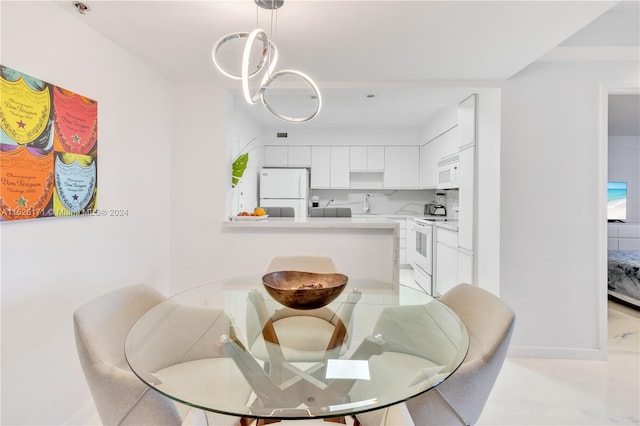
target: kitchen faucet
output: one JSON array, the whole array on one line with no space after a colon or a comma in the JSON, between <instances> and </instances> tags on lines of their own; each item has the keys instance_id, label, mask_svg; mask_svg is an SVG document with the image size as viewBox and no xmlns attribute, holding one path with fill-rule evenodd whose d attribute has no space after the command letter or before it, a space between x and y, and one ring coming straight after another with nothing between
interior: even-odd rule
<instances>
[{"instance_id":1,"label":"kitchen faucet","mask_svg":"<svg viewBox=\"0 0 640 426\"><path fill-rule=\"evenodd\" d=\"M325 206L326 207L330 206L331 205L335 202L335 199L333 198L329 200Z\"/></svg>"},{"instance_id":2,"label":"kitchen faucet","mask_svg":"<svg viewBox=\"0 0 640 426\"><path fill-rule=\"evenodd\" d=\"M369 197L372 195L367 193L364 197L363 210L364 213L370 213L371 209L371 207L369 201Z\"/></svg>"}]
</instances>

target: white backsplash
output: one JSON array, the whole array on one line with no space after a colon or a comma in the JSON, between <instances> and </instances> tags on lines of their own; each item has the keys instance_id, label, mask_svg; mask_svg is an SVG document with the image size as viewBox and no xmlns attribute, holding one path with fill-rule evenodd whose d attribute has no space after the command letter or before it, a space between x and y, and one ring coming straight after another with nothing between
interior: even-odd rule
<instances>
[{"instance_id":1,"label":"white backsplash","mask_svg":"<svg viewBox=\"0 0 640 426\"><path fill-rule=\"evenodd\" d=\"M336 200L331 205L342 207L350 207L354 215L363 214L364 200L365 194L372 194L369 198L369 203L371 208L370 213L373 214L406 215L419 216L423 215L425 203L430 202L435 199L435 190L357 190L313 189L311 195L320 197L319 206L324 207L332 199Z\"/></svg>"}]
</instances>

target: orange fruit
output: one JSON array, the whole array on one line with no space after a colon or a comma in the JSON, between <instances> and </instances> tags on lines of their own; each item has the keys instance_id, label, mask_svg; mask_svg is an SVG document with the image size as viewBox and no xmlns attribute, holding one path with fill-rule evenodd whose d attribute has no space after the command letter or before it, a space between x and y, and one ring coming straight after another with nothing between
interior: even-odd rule
<instances>
[{"instance_id":1,"label":"orange fruit","mask_svg":"<svg viewBox=\"0 0 640 426\"><path fill-rule=\"evenodd\" d=\"M265 209L261 208L262 207L257 207L254 211L254 213L258 216L262 216L266 215L266 213Z\"/></svg>"}]
</instances>

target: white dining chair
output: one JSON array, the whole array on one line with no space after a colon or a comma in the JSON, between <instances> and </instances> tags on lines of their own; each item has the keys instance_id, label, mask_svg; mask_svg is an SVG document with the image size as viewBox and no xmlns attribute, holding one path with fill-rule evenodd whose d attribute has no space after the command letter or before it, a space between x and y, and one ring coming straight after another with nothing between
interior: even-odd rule
<instances>
[{"instance_id":1,"label":"white dining chair","mask_svg":"<svg viewBox=\"0 0 640 426\"><path fill-rule=\"evenodd\" d=\"M213 424L236 425L239 419L233 417L209 414L175 402L152 389L144 383L131 371L125 358L124 348L127 335L134 324L141 316L166 299L162 294L145 285L132 285L100 296L84 304L75 311L73 317L76 345L81 365L102 423L106 425L209 425Z\"/></svg>"},{"instance_id":2,"label":"white dining chair","mask_svg":"<svg viewBox=\"0 0 640 426\"><path fill-rule=\"evenodd\" d=\"M394 405L386 409L361 414L356 417L362 426L439 425L472 425L477 422L504 362L515 324L515 315L511 308L499 298L489 292L478 287L467 284L459 284L438 299L458 315L466 327L469 335L469 347L467 355L461 366L448 378L436 387L409 400L404 404Z\"/></svg>"}]
</instances>

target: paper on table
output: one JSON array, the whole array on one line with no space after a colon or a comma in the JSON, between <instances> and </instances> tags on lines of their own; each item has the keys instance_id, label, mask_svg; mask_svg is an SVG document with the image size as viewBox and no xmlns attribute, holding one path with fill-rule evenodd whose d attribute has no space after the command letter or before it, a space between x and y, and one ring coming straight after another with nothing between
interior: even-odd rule
<instances>
[{"instance_id":1,"label":"paper on table","mask_svg":"<svg viewBox=\"0 0 640 426\"><path fill-rule=\"evenodd\" d=\"M370 380L370 375L367 360L343 360L329 359L327 364L326 375L326 379L353 379Z\"/></svg>"}]
</instances>

